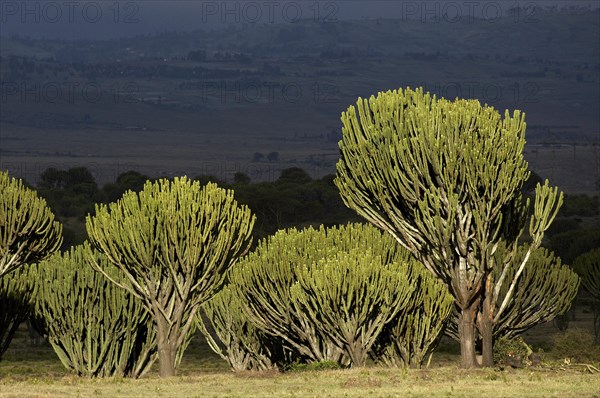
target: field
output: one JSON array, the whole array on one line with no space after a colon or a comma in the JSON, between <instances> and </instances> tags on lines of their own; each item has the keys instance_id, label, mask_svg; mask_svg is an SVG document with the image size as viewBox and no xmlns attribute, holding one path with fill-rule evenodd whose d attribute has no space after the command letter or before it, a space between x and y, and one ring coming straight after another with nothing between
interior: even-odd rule
<instances>
[{"instance_id":1,"label":"field","mask_svg":"<svg viewBox=\"0 0 600 398\"><path fill-rule=\"evenodd\" d=\"M494 370L461 371L451 367L419 371L415 370L407 371L371 368L360 370L344 370L318 371L288 374L262 373L233 374L229 373L210 373L180 377L164 380L155 377L139 380L116 380L100 381L79 379L71 377L0 381L0 397L216 397L264 398L303 397L350 397L420 397L425 398L448 397L482 397L591 398L600 396L600 382L597 375L585 374L576 370L524 370L499 372Z\"/></svg>"},{"instance_id":2,"label":"field","mask_svg":"<svg viewBox=\"0 0 600 398\"><path fill-rule=\"evenodd\" d=\"M178 370L178 376L171 379L160 379L154 366L149 375L137 380L125 379L112 379L98 380L81 378L68 374L48 345L34 346L30 345L26 328L22 326L0 364L0 397L199 397L251 397L262 398L297 397L421 397L425 398L448 397L475 397L600 398L600 375L574 360L569 364L552 355L551 336L558 331L551 323L538 326L525 334L525 338L534 348L548 351L541 366L519 369L509 367L467 370L459 368L458 346L446 338L434 354L429 368L420 370L412 369L392 369L372 365L362 369L278 372L274 371L232 373L225 361L213 354L199 335L193 339ZM576 321L571 321L570 327L590 329L591 315L586 306L578 306ZM600 368L600 357L589 365Z\"/></svg>"}]
</instances>

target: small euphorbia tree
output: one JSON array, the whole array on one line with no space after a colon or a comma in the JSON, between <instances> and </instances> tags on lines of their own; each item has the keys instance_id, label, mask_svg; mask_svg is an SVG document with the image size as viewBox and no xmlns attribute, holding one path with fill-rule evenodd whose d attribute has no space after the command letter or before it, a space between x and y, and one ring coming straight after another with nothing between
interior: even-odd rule
<instances>
[{"instance_id":1,"label":"small euphorbia tree","mask_svg":"<svg viewBox=\"0 0 600 398\"><path fill-rule=\"evenodd\" d=\"M581 278L581 284L592 296L594 301L593 305L594 319L594 333L597 341L600 342L600 248L598 248L583 254L576 258L574 262L574 268Z\"/></svg>"},{"instance_id":2,"label":"small euphorbia tree","mask_svg":"<svg viewBox=\"0 0 600 398\"><path fill-rule=\"evenodd\" d=\"M222 286L227 270L250 246L254 217L246 206L239 206L233 196L233 191L222 189L212 182L204 186L183 177L172 180L162 179L153 183L147 182L140 193L128 192L116 203L96 206L96 215L87 217L86 224L90 242L127 276L127 283L120 283L111 278L98 263L91 264L110 280L140 298L153 317L156 326L160 376L171 376L175 374L177 348L184 344L199 306L212 297Z\"/></svg>"},{"instance_id":3,"label":"small euphorbia tree","mask_svg":"<svg viewBox=\"0 0 600 398\"><path fill-rule=\"evenodd\" d=\"M39 197L36 192L24 186L21 180L10 178L7 172L0 171L0 277L12 271L23 264L40 261L59 249L62 241L62 227L60 223L54 220L54 215L47 206L45 200Z\"/></svg>"}]
</instances>

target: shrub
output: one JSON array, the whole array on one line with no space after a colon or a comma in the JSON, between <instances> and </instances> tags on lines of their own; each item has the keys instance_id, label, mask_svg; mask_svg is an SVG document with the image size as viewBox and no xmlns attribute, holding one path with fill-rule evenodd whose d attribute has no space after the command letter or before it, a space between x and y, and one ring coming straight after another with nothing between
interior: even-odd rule
<instances>
[{"instance_id":1,"label":"shrub","mask_svg":"<svg viewBox=\"0 0 600 398\"><path fill-rule=\"evenodd\" d=\"M594 319L593 321L594 333L596 341L600 343L600 249L596 249L579 256L574 263L574 269L580 276L582 285L593 297L592 307Z\"/></svg>"},{"instance_id":2,"label":"shrub","mask_svg":"<svg viewBox=\"0 0 600 398\"><path fill-rule=\"evenodd\" d=\"M394 318L397 313L410 305L410 296L415 292L402 268L407 266L396 262L386 264L380 257L367 250L355 249L347 252L340 252L312 264L306 264L296 269L297 281L291 289L293 304L297 311L306 315L308 321L312 323L314 329L323 340L330 339L349 361L351 366L365 366L370 350L384 326Z\"/></svg>"},{"instance_id":3,"label":"shrub","mask_svg":"<svg viewBox=\"0 0 600 398\"><path fill-rule=\"evenodd\" d=\"M594 335L588 330L577 328L571 328L564 332L555 334L552 338L552 347L549 353L556 359L568 358L575 362L599 361L600 357L600 346L594 345Z\"/></svg>"},{"instance_id":4,"label":"shrub","mask_svg":"<svg viewBox=\"0 0 600 398\"><path fill-rule=\"evenodd\" d=\"M309 266L338 252L343 252L358 248L379 253L388 261L396 256L404 255L392 239L382 239L382 233L375 228L357 224L350 224L344 227L326 229L322 227L317 230L311 227L300 231L296 229L283 230L259 242L257 249L240 261L231 271L231 280L240 296L245 298L242 308L251 322L268 335L281 338L287 348L295 352L298 357L310 362L315 361L331 360L340 363L347 363L341 351L330 338L323 338L317 331L314 324L306 312L295 306L291 293L291 289L298 279L296 270L304 266Z\"/></svg>"},{"instance_id":5,"label":"shrub","mask_svg":"<svg viewBox=\"0 0 600 398\"><path fill-rule=\"evenodd\" d=\"M493 353L494 361L497 364L503 365L507 364L513 366L519 367L529 363L529 358L533 351L529 345L527 345L521 337L512 338L502 337L495 341Z\"/></svg>"}]
</instances>

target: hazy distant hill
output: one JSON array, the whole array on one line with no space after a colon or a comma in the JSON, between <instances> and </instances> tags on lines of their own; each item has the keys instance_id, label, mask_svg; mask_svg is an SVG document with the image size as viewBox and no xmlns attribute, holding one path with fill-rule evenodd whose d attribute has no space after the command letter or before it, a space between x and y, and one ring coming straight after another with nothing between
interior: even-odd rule
<instances>
[{"instance_id":1,"label":"hazy distant hill","mask_svg":"<svg viewBox=\"0 0 600 398\"><path fill-rule=\"evenodd\" d=\"M534 20L516 20L509 16L496 22L477 20L457 23L396 20L364 20L329 23L306 21L293 24L232 26L221 30L174 33L99 41L67 41L9 37L0 38L0 113L1 165L34 174L49 164L127 164L148 174L222 174L230 176L238 169L263 167L256 179L276 178L279 169L296 165L313 170L316 175L331 173L337 157L337 141L340 136L339 115L359 97L404 86L421 86L441 97L477 98L501 110L521 109L527 113L527 139L538 168L548 174L570 169L577 179L593 181L583 164L591 164L600 134L600 47L600 12L541 13ZM567 145L566 159L574 164L558 166L553 145ZM277 165L252 161L255 154L279 153ZM584 151L575 146L584 146L591 155L581 162ZM584 187L572 188L589 191L594 186L592 181ZM575 181L571 176L565 176L565 184Z\"/></svg>"},{"instance_id":2,"label":"hazy distant hill","mask_svg":"<svg viewBox=\"0 0 600 398\"><path fill-rule=\"evenodd\" d=\"M0 47L3 58L12 55L46 57L50 55L61 61L73 61L94 62L145 57L181 57L195 50L217 51L222 49L265 54L315 54L323 51L341 49L376 53L386 55L401 55L407 53L446 54L459 57L467 54L471 54L531 59L539 57L550 61L599 63L598 43L600 14L595 11L578 14L562 12L536 14L535 18L512 18L508 16L496 21L477 19L452 23L444 21L378 20L340 21L333 23L306 21L291 24L235 25L223 29L182 33L165 33L157 35L99 41L64 41L2 37Z\"/></svg>"}]
</instances>

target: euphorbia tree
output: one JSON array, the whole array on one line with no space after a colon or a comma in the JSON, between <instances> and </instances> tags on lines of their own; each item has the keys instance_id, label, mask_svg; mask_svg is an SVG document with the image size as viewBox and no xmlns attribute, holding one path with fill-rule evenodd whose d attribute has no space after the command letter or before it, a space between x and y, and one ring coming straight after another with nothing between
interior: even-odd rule
<instances>
[{"instance_id":1,"label":"euphorbia tree","mask_svg":"<svg viewBox=\"0 0 600 398\"><path fill-rule=\"evenodd\" d=\"M21 180L9 177L8 173L0 171L0 277L26 263L40 261L59 249L62 242L62 227L60 223L54 220L54 215L46 205L46 201L38 196L36 192L24 186Z\"/></svg>"},{"instance_id":2,"label":"euphorbia tree","mask_svg":"<svg viewBox=\"0 0 600 398\"><path fill-rule=\"evenodd\" d=\"M227 269L243 254L248 250L251 242L251 233L255 218L246 206L239 206L233 197L233 191L222 189L212 182L204 186L183 177L172 180L162 179L153 183L147 182L140 193L128 191L117 203L96 206L96 215L87 217L86 224L90 242L127 276L127 283L116 282L96 261L92 265L114 283L126 289L141 300L152 315L157 329L160 376L171 376L175 374L177 348L185 343L186 337L194 323L194 318L200 305L209 299L222 287Z\"/></svg>"},{"instance_id":3,"label":"euphorbia tree","mask_svg":"<svg viewBox=\"0 0 600 398\"><path fill-rule=\"evenodd\" d=\"M594 301L593 305L594 319L594 332L596 340L600 342L600 247L599 249L595 249L581 255L574 260L574 268L581 278L581 284L592 296Z\"/></svg>"},{"instance_id":4,"label":"euphorbia tree","mask_svg":"<svg viewBox=\"0 0 600 398\"><path fill-rule=\"evenodd\" d=\"M527 252L510 281L504 271L496 281L492 272L495 267L507 267L518 248L517 242L523 231L530 203L521 195L521 188L529 176L527 164L523 156L525 125L523 112L515 111L512 116L506 110L504 118L492 107L483 106L476 100L461 100L451 101L424 93L422 89L381 92L367 99L361 99L342 114L343 139L340 143L341 157L337 164L336 184L346 205L377 226L390 233L434 274L444 282L453 296L460 315L459 330L463 367L475 366L475 322L479 313L483 318L484 364L492 362L492 334L493 314L500 317L514 296L516 284L530 255ZM529 230L532 241L530 251L539 246L545 230L549 227L562 201L562 195L546 184L538 185ZM508 240L510 249L504 261L494 262L492 257L502 239ZM496 303L497 294L506 283L508 290L501 303Z\"/></svg>"}]
</instances>

